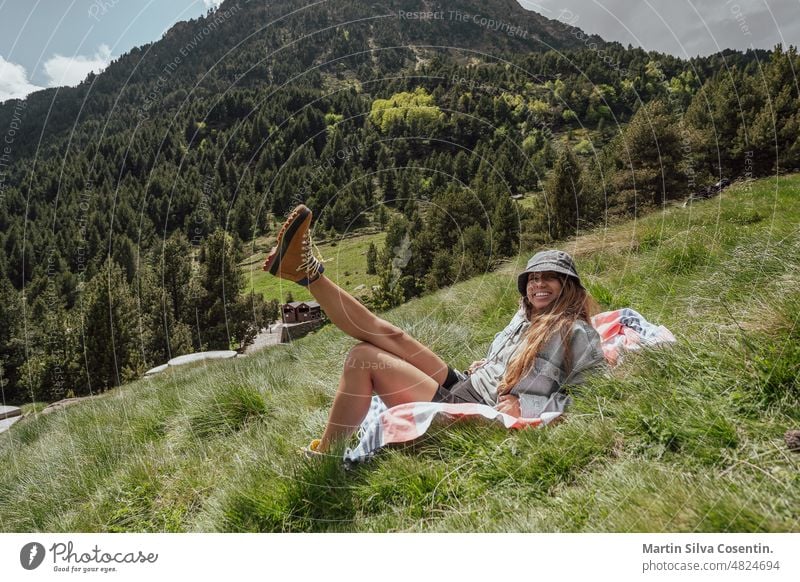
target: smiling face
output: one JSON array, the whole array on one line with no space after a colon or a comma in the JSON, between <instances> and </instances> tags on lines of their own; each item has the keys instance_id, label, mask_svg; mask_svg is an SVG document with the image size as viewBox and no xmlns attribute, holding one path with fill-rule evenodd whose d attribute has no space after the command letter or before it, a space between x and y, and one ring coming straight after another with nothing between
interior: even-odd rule
<instances>
[{"instance_id":1,"label":"smiling face","mask_svg":"<svg viewBox=\"0 0 800 582\"><path fill-rule=\"evenodd\" d=\"M560 274L548 270L543 272L538 272L530 273L528 277L527 292L527 297L530 302L537 311L541 311L557 299L561 293L563 285Z\"/></svg>"}]
</instances>

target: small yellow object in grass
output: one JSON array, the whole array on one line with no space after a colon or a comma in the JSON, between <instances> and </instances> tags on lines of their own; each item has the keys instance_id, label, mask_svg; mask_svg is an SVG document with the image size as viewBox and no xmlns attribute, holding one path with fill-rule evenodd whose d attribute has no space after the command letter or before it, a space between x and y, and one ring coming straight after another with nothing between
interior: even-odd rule
<instances>
[{"instance_id":1,"label":"small yellow object in grass","mask_svg":"<svg viewBox=\"0 0 800 582\"><path fill-rule=\"evenodd\" d=\"M301 448L301 452L308 458L312 458L314 457L323 455L323 453L318 450L319 446L321 443L321 439L313 439L307 447Z\"/></svg>"}]
</instances>

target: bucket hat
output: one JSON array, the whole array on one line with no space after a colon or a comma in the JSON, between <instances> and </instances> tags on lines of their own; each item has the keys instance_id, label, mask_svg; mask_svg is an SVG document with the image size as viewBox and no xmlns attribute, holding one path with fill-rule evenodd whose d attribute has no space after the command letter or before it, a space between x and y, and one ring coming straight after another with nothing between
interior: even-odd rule
<instances>
[{"instance_id":1,"label":"bucket hat","mask_svg":"<svg viewBox=\"0 0 800 582\"><path fill-rule=\"evenodd\" d=\"M574 278L579 287L584 288L577 273L576 267L572 258L568 253L556 250L549 250L536 253L528 262L526 268L518 277L518 288L521 295L525 296L527 287L528 277L529 273L548 271L560 273Z\"/></svg>"}]
</instances>

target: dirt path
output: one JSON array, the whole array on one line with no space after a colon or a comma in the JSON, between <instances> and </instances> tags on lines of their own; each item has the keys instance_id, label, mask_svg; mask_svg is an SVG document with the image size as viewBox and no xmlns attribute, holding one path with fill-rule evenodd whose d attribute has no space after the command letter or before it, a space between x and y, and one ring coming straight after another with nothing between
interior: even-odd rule
<instances>
[{"instance_id":1,"label":"dirt path","mask_svg":"<svg viewBox=\"0 0 800 582\"><path fill-rule=\"evenodd\" d=\"M253 343L246 348L243 355L249 355L267 347L271 345L279 344L280 342L282 324L272 324L270 331L262 328L261 332L257 335Z\"/></svg>"}]
</instances>

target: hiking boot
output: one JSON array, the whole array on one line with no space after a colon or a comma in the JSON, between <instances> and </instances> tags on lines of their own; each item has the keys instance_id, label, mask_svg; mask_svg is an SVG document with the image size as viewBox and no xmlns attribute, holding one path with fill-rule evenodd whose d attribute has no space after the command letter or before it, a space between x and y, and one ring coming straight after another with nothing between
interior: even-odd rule
<instances>
[{"instance_id":1,"label":"hiking boot","mask_svg":"<svg viewBox=\"0 0 800 582\"><path fill-rule=\"evenodd\" d=\"M302 204L294 208L278 233L276 244L265 261L262 269L280 278L290 280L303 286L307 286L318 278L325 271L322 262L313 255L313 244L310 234L310 226L312 218L312 211Z\"/></svg>"}]
</instances>

